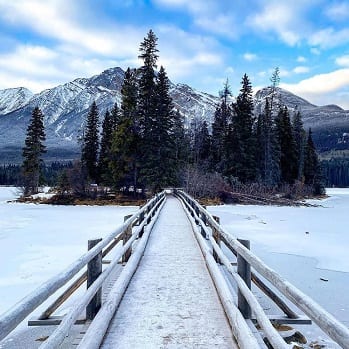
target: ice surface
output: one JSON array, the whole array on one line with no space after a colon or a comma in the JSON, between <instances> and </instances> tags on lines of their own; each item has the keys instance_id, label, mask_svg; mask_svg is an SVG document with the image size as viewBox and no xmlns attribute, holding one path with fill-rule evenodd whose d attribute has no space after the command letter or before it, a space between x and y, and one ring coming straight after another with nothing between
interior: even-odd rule
<instances>
[{"instance_id":1,"label":"ice surface","mask_svg":"<svg viewBox=\"0 0 349 349\"><path fill-rule=\"evenodd\" d=\"M5 311L49 278L62 270L81 255L86 252L88 239L106 236L119 225L123 223L123 217L135 211L137 207L95 206L59 206L9 203L5 201L15 198L18 193L15 188L7 187L0 187L0 314Z\"/></svg>"},{"instance_id":2,"label":"ice surface","mask_svg":"<svg viewBox=\"0 0 349 349\"><path fill-rule=\"evenodd\" d=\"M216 206L207 208L211 213L220 217L222 225L235 237L251 240L251 250L268 265L312 298L344 324L349 327L349 261L348 257L349 239L348 229L349 195L349 189L326 189L329 197L323 200L309 200L320 207L278 207L274 206L230 205ZM315 326L301 326L300 331L313 340L317 340L328 348L340 348L335 344Z\"/></svg>"}]
</instances>

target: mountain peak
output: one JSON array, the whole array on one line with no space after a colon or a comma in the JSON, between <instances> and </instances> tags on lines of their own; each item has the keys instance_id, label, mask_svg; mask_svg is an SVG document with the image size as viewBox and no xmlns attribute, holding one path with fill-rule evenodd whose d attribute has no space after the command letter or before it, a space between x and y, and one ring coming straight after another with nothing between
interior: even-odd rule
<instances>
[{"instance_id":1,"label":"mountain peak","mask_svg":"<svg viewBox=\"0 0 349 349\"><path fill-rule=\"evenodd\" d=\"M33 93L28 89L24 87L20 87L16 88L11 88L0 90L0 114L6 114L16 110L22 107L29 102L33 95Z\"/></svg>"}]
</instances>

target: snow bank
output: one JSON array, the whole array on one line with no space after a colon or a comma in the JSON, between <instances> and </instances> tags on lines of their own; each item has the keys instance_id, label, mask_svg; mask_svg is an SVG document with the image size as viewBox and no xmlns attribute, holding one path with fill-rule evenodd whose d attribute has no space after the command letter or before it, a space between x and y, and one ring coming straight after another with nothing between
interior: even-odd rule
<instances>
[{"instance_id":1,"label":"snow bank","mask_svg":"<svg viewBox=\"0 0 349 349\"><path fill-rule=\"evenodd\" d=\"M0 313L5 311L35 288L41 283L62 270L86 251L88 239L105 236L123 222L123 217L136 211L137 207L95 206L59 206L12 203L7 203L6 200L14 199L18 194L15 188L5 187L0 187Z\"/></svg>"},{"instance_id":2,"label":"snow bank","mask_svg":"<svg viewBox=\"0 0 349 349\"><path fill-rule=\"evenodd\" d=\"M242 205L209 207L210 212L221 217L221 223L236 237L250 239L254 248L271 252L289 254L316 258L318 268L349 272L349 259L347 258L349 242L349 236L346 232L347 228L347 215L349 211L349 189L328 189L330 197L323 200L308 200L322 207L286 207Z\"/></svg>"}]
</instances>

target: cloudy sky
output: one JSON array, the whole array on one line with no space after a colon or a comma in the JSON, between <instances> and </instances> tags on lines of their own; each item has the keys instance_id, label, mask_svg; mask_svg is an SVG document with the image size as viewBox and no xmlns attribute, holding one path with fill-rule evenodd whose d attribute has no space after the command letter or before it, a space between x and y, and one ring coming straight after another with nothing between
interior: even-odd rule
<instances>
[{"instance_id":1,"label":"cloudy sky","mask_svg":"<svg viewBox=\"0 0 349 349\"><path fill-rule=\"evenodd\" d=\"M160 55L159 63L165 67L170 79L176 83L186 83L197 89L217 95L227 77L235 96L238 92L242 75L247 72L255 89L269 84L271 75L275 67L279 67L281 72L281 86L319 105L335 103L349 110L349 0L343 0L202 0L0 0L0 89L13 87L24 86L35 92L67 82L78 77L89 77L115 65L123 68L140 66L140 62L137 58L139 45L151 27L159 39L158 44Z\"/></svg>"}]
</instances>

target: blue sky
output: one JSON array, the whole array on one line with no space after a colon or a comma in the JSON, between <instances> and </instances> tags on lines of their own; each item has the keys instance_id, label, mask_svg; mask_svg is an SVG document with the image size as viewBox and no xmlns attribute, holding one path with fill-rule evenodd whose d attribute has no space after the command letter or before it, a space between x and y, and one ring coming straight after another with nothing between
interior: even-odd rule
<instances>
[{"instance_id":1,"label":"blue sky","mask_svg":"<svg viewBox=\"0 0 349 349\"><path fill-rule=\"evenodd\" d=\"M67 82L78 77L89 77L111 67L118 66L123 68L140 66L140 62L137 58L140 43L151 27L159 39L158 46L160 53L159 63L165 67L169 77L174 83L186 83L199 90L217 95L227 77L234 95L238 93L242 74L247 73L255 89L268 85L274 68L278 66L281 72L281 86L319 105L335 103L349 110L349 1L299 0L85 0L0 0L0 88L24 86L35 92Z\"/></svg>"}]
</instances>

